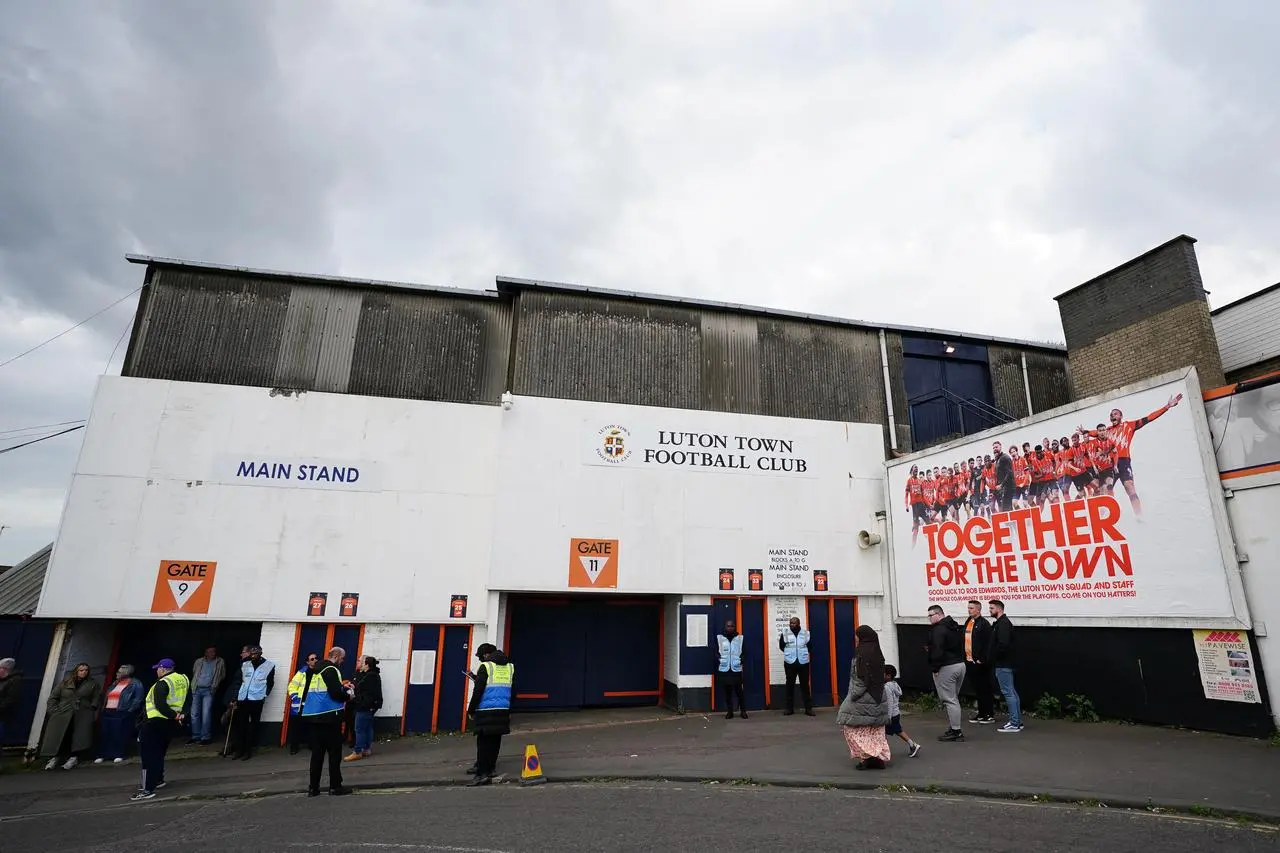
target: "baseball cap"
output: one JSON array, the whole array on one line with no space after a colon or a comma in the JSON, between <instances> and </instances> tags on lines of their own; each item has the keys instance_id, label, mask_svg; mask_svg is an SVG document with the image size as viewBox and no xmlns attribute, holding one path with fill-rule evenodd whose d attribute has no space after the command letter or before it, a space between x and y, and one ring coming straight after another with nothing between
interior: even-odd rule
<instances>
[{"instance_id":1,"label":"baseball cap","mask_svg":"<svg viewBox=\"0 0 1280 853\"><path fill-rule=\"evenodd\" d=\"M166 658L161 660L150 668L154 670L160 668L164 668L172 670L176 668L174 661L171 659Z\"/></svg>"}]
</instances>

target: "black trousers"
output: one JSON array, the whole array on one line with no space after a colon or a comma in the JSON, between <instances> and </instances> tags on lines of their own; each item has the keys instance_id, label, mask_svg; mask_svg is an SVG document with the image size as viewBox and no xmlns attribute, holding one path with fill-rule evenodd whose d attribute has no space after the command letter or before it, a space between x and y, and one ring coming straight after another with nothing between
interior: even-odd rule
<instances>
[{"instance_id":1,"label":"black trousers","mask_svg":"<svg viewBox=\"0 0 1280 853\"><path fill-rule=\"evenodd\" d=\"M501 746L502 734L477 733L476 738L477 751L476 758L477 776L494 776Z\"/></svg>"},{"instance_id":2,"label":"black trousers","mask_svg":"<svg viewBox=\"0 0 1280 853\"><path fill-rule=\"evenodd\" d=\"M812 701L810 689L810 664L806 663L784 663L786 683L786 710L794 711L794 689L798 680L805 712L812 710Z\"/></svg>"},{"instance_id":3,"label":"black trousers","mask_svg":"<svg viewBox=\"0 0 1280 853\"><path fill-rule=\"evenodd\" d=\"M237 705L236 718L238 729L235 739L236 748L235 752L242 754L252 754L253 747L257 745L259 724L261 717L265 700L240 700Z\"/></svg>"},{"instance_id":4,"label":"black trousers","mask_svg":"<svg viewBox=\"0 0 1280 853\"><path fill-rule=\"evenodd\" d=\"M329 789L342 788L342 747L341 714L336 714L319 716L307 721L307 726L311 749L309 786L311 790L319 790L326 757L328 761Z\"/></svg>"},{"instance_id":5,"label":"black trousers","mask_svg":"<svg viewBox=\"0 0 1280 853\"><path fill-rule=\"evenodd\" d=\"M304 745L309 745L310 741L306 719L298 714L289 718L288 725L287 742L291 753L298 751Z\"/></svg>"},{"instance_id":6,"label":"black trousers","mask_svg":"<svg viewBox=\"0 0 1280 853\"><path fill-rule=\"evenodd\" d=\"M734 713L734 697L737 697L737 711L745 712L743 677L741 673L722 673L719 678L727 713Z\"/></svg>"},{"instance_id":7,"label":"black trousers","mask_svg":"<svg viewBox=\"0 0 1280 853\"><path fill-rule=\"evenodd\" d=\"M166 718L148 718L139 729L139 753L142 770L141 786L143 791L154 791L157 785L164 782L166 753L173 734L173 722Z\"/></svg>"},{"instance_id":8,"label":"black trousers","mask_svg":"<svg viewBox=\"0 0 1280 853\"><path fill-rule=\"evenodd\" d=\"M993 670L989 665L966 662L966 670L977 696L978 710L978 716L989 718L994 716L994 697Z\"/></svg>"}]
</instances>

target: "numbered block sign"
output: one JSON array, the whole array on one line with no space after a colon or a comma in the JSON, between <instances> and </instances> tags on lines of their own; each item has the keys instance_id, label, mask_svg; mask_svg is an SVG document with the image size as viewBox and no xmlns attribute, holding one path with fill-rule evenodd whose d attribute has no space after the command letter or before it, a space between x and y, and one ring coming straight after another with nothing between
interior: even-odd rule
<instances>
[{"instance_id":1,"label":"numbered block sign","mask_svg":"<svg viewBox=\"0 0 1280 853\"><path fill-rule=\"evenodd\" d=\"M568 588L593 589L617 589L618 582L619 540L610 540L576 538L571 540L569 557Z\"/></svg>"},{"instance_id":2,"label":"numbered block sign","mask_svg":"<svg viewBox=\"0 0 1280 853\"><path fill-rule=\"evenodd\" d=\"M208 614L210 598L216 572L216 562L165 560L160 563L157 575L151 607L151 613Z\"/></svg>"}]
</instances>

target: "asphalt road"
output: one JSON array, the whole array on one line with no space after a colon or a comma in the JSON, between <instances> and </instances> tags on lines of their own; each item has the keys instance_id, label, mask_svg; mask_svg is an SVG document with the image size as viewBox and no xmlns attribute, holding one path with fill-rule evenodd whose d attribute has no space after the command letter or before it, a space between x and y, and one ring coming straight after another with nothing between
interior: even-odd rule
<instances>
[{"instance_id":1,"label":"asphalt road","mask_svg":"<svg viewBox=\"0 0 1280 853\"><path fill-rule=\"evenodd\" d=\"M0 820L0 850L113 853L269 851L421 851L425 853L489 853L692 850L897 851L949 850L989 853L1107 850L1172 853L1224 849L1245 853L1280 849L1280 833L1273 829L1221 821L1063 805L827 790L668 784L600 785L551 784L539 787L497 786L485 789L440 788L371 792L340 798L307 799L300 795L230 800L155 801L65 814Z\"/></svg>"}]
</instances>

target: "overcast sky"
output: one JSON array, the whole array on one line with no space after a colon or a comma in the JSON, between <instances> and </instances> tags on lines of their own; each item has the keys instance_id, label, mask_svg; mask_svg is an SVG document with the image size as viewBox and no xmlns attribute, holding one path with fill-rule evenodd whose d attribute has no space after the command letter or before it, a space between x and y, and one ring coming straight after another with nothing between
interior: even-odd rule
<instances>
[{"instance_id":1,"label":"overcast sky","mask_svg":"<svg viewBox=\"0 0 1280 853\"><path fill-rule=\"evenodd\" d=\"M126 251L297 271L488 288L498 274L714 299L983 334L1062 340L1052 296L1182 232L1194 236L1210 301L1218 305L1280 279L1280 159L1276 155L1279 4L1174 2L771 2L319 2L71 2L0 1L0 362L62 331L141 285L142 268L124 263ZM0 368L0 447L43 432L18 429L86 417L94 384L132 318L136 296L30 356ZM0 456L0 563L16 562L52 539L80 440L77 433ZM108 368L118 373L123 343Z\"/></svg>"}]
</instances>

